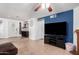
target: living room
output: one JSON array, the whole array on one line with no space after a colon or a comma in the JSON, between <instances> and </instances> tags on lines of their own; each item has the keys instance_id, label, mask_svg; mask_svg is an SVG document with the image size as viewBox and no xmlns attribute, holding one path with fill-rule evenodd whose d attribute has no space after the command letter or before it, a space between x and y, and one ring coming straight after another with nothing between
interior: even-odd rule
<instances>
[{"instance_id":1,"label":"living room","mask_svg":"<svg viewBox=\"0 0 79 59\"><path fill-rule=\"evenodd\" d=\"M1 51L0 51L2 55L8 54L9 55L14 55L12 54L17 55L72 55L77 54L79 53L78 48L77 36L76 34L78 31L77 32L75 31L79 29L78 21L79 17L78 15L79 11L78 12L79 8L79 3L46 3L48 4L44 3L43 4L41 3L0 3L0 40L1 48L0 46ZM53 39L55 42L55 44L53 44ZM48 7L43 7L45 6L47 5ZM44 6L42 7L39 6ZM46 35L47 33L47 37ZM61 54L60 52L61 50ZM13 50L10 50L11 49Z\"/></svg>"}]
</instances>

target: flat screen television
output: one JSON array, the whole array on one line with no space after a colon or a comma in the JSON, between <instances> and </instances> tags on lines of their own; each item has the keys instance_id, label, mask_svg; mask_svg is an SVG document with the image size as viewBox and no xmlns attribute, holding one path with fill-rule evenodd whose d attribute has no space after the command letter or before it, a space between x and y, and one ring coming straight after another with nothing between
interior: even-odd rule
<instances>
[{"instance_id":1,"label":"flat screen television","mask_svg":"<svg viewBox=\"0 0 79 59\"><path fill-rule=\"evenodd\" d=\"M58 35L66 35L66 33L67 29L66 31L67 23L65 22L57 22L55 23L49 23L45 24L45 34Z\"/></svg>"}]
</instances>

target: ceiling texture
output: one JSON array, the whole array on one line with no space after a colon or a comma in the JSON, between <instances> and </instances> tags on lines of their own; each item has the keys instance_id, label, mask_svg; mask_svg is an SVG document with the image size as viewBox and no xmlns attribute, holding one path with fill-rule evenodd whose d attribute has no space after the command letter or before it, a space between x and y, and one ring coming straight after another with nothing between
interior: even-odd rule
<instances>
[{"instance_id":1,"label":"ceiling texture","mask_svg":"<svg viewBox=\"0 0 79 59\"><path fill-rule=\"evenodd\" d=\"M6 18L17 19L22 20L30 18L32 13L33 13L33 10L36 5L37 4L29 3L0 3L0 17L2 18Z\"/></svg>"},{"instance_id":2,"label":"ceiling texture","mask_svg":"<svg viewBox=\"0 0 79 59\"><path fill-rule=\"evenodd\" d=\"M39 4L37 3L0 3L0 18L6 18L15 19L22 20L26 20L32 17L36 17L37 18L49 15L55 13L57 13L69 10L74 8L78 6L79 6L79 3L51 3L52 9L53 7L53 11L51 13L47 11L49 10L45 9L39 11L39 10L36 12L35 13L34 8Z\"/></svg>"},{"instance_id":3,"label":"ceiling texture","mask_svg":"<svg viewBox=\"0 0 79 59\"><path fill-rule=\"evenodd\" d=\"M34 13L33 13L31 17L37 17L38 18L46 16L53 14L62 12L73 9L79 6L79 3L51 3L51 6L53 10L52 12L49 12L48 9L43 9Z\"/></svg>"}]
</instances>

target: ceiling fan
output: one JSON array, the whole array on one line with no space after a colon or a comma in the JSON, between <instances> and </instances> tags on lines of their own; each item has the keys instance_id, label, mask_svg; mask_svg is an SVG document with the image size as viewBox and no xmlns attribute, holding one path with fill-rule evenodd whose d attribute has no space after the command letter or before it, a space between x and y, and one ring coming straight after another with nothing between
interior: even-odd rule
<instances>
[{"instance_id":1,"label":"ceiling fan","mask_svg":"<svg viewBox=\"0 0 79 59\"><path fill-rule=\"evenodd\" d=\"M50 4L51 3L47 4L49 3L40 3L42 4L38 4L34 10L35 12L38 11L40 10L38 9L48 9L49 12L52 12L53 9L52 8Z\"/></svg>"}]
</instances>

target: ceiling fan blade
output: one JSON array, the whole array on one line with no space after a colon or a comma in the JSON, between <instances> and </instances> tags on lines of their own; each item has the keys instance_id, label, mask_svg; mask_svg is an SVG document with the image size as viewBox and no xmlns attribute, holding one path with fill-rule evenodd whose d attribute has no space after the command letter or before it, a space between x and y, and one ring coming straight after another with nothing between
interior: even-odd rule
<instances>
[{"instance_id":1,"label":"ceiling fan blade","mask_svg":"<svg viewBox=\"0 0 79 59\"><path fill-rule=\"evenodd\" d=\"M51 6L49 6L48 9L49 12L53 12L51 11L53 10Z\"/></svg>"},{"instance_id":2,"label":"ceiling fan blade","mask_svg":"<svg viewBox=\"0 0 79 59\"><path fill-rule=\"evenodd\" d=\"M41 8L45 7L44 9L46 9L46 8L46 4L42 4L44 5L40 4L33 10L36 11L37 11ZM50 4L47 8L49 12L53 12L51 11L53 10Z\"/></svg>"},{"instance_id":3,"label":"ceiling fan blade","mask_svg":"<svg viewBox=\"0 0 79 59\"><path fill-rule=\"evenodd\" d=\"M34 11L38 11L39 9L40 7L41 9L41 5L40 5L36 7Z\"/></svg>"}]
</instances>

